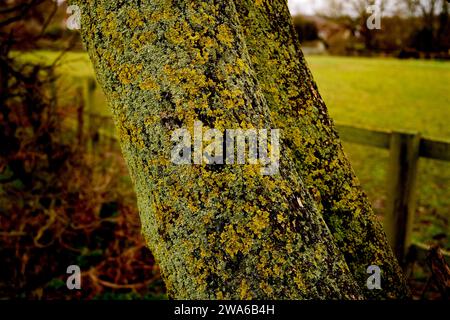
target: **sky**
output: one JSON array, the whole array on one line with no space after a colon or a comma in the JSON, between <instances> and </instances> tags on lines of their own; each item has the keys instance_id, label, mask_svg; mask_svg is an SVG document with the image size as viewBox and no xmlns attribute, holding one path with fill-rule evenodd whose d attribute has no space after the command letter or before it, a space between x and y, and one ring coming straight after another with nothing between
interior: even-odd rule
<instances>
[{"instance_id":1,"label":"sky","mask_svg":"<svg viewBox=\"0 0 450 320\"><path fill-rule=\"evenodd\" d=\"M328 0L288 0L288 4L292 15L301 14L311 15L315 13L326 12L325 6ZM394 1L389 1L386 10L385 14L393 13L397 9ZM347 0L341 0L341 3L345 3Z\"/></svg>"},{"instance_id":2,"label":"sky","mask_svg":"<svg viewBox=\"0 0 450 320\"><path fill-rule=\"evenodd\" d=\"M321 7L323 5L324 1L325 0L288 0L288 4L291 12L294 15L299 13L306 14L313 14L316 9Z\"/></svg>"}]
</instances>

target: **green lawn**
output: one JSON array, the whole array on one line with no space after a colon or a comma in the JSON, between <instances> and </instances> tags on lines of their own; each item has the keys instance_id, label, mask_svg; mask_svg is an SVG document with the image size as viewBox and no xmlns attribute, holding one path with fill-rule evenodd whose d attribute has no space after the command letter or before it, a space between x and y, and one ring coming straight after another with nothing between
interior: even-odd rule
<instances>
[{"instance_id":1,"label":"green lawn","mask_svg":"<svg viewBox=\"0 0 450 320\"><path fill-rule=\"evenodd\" d=\"M385 59L355 58L308 56L307 60L329 109L332 116L336 121L376 128L419 131L428 136L450 139L450 127L448 123L450 116L450 62Z\"/></svg>"},{"instance_id":2,"label":"green lawn","mask_svg":"<svg viewBox=\"0 0 450 320\"><path fill-rule=\"evenodd\" d=\"M358 126L383 129L417 131L428 137L450 140L450 75L450 62L381 59L316 56L307 56L308 62L331 114L336 122ZM418 199L419 204L415 237L423 241L441 233L450 234L448 219L450 219L450 163L446 162L421 159L419 164ZM387 165L388 151L345 143L344 147L353 165L356 172L373 203L378 213L382 214L385 200L385 169ZM69 86L76 83L70 77L92 76L93 72L87 55L83 53L70 53L65 56L59 67L62 78ZM29 61L48 61L57 57L57 53L50 52L26 53L23 58ZM107 115L109 111L100 92L96 92L96 112Z\"/></svg>"}]
</instances>

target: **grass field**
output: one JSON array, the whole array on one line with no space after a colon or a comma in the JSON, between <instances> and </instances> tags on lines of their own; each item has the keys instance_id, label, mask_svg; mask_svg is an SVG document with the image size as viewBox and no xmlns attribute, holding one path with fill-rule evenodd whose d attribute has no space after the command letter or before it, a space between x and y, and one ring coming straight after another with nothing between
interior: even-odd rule
<instances>
[{"instance_id":1,"label":"grass field","mask_svg":"<svg viewBox=\"0 0 450 320\"><path fill-rule=\"evenodd\" d=\"M336 122L371 128L417 131L428 137L446 140L450 140L450 66L450 62L380 59L332 57L322 56L308 56L307 60L329 109L330 114ZM419 165L418 192L418 209L414 237L424 242L434 236L441 234L450 234L448 219L450 219L450 162L446 162L421 159ZM386 197L385 184L388 151L345 143L344 147L364 187L372 201L377 212L382 214ZM65 56L59 68L62 78L93 76L93 72L87 55L83 53L70 53ZM50 61L59 55L50 51L22 55L26 61ZM101 93L97 91L95 112L105 115L110 114ZM67 85L76 85L67 78Z\"/></svg>"},{"instance_id":2,"label":"grass field","mask_svg":"<svg viewBox=\"0 0 450 320\"><path fill-rule=\"evenodd\" d=\"M383 59L328 57L312 56L307 58L320 90L335 121L378 128L419 131L428 136L450 139L450 127L448 123L450 115L450 62Z\"/></svg>"}]
</instances>

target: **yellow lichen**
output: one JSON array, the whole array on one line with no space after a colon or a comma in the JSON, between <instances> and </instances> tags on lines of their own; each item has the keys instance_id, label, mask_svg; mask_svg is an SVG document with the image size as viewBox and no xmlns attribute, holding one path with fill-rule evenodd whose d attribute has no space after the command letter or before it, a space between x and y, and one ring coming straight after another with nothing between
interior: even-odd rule
<instances>
[{"instance_id":1,"label":"yellow lichen","mask_svg":"<svg viewBox=\"0 0 450 320\"><path fill-rule=\"evenodd\" d=\"M231 48L234 40L234 38L229 27L226 25L224 24L220 24L218 28L217 39L223 44L230 48Z\"/></svg>"}]
</instances>

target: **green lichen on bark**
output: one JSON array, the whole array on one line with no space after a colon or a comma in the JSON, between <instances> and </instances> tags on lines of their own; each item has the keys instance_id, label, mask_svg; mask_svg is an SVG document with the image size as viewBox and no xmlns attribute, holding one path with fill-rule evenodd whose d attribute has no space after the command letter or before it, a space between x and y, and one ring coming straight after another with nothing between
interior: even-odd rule
<instances>
[{"instance_id":1,"label":"green lichen on bark","mask_svg":"<svg viewBox=\"0 0 450 320\"><path fill-rule=\"evenodd\" d=\"M112 109L122 148L137 194L143 233L149 246L159 263L169 293L173 298L206 299L355 299L362 298L361 290L348 266L354 267L344 245L352 236L340 235L346 228L361 227L360 221L370 225L371 219L354 219L355 215L367 215L366 202L360 206L359 191L353 191L356 181L343 155L333 156L340 145L315 87L287 90L290 80L279 90L270 87L274 82L261 67L262 63L278 63L293 56L294 46L267 61L253 42L258 33L248 34L244 11L250 15L264 13L253 4L267 8L265 19L279 9L279 5L259 1L238 4L228 1L172 1L164 0L144 1L76 0L82 11L82 35L100 83ZM170 162L171 134L177 128L192 128L196 120L202 121L205 127L221 129L258 128L297 128L283 133L283 142L280 175L261 177L258 165L175 165ZM314 85L302 59L282 66L303 75L307 85ZM377 238L379 229L365 226L357 232L364 237L353 240L358 242ZM320 214L326 203L324 189L328 182L333 193L329 200L337 214ZM271 54L275 54L273 44L286 28L280 25L280 34L270 34L270 23L262 28L273 43L267 42ZM335 196L335 185L340 181L356 203L349 207L351 198ZM293 99L299 99L300 110L289 102ZM384 261L363 258L381 266ZM316 163L329 160L326 169ZM323 218L330 224L333 220L337 218L330 231ZM314 191L314 178L321 181ZM375 236L366 237L365 233L373 231ZM378 259L385 258L382 247ZM359 252L354 252L354 259L359 261ZM313 143L319 143L327 148L321 149ZM284 6L279 15L287 15ZM359 281L361 271L357 268L356 273ZM284 77L287 69L277 73ZM352 218L343 219L341 212ZM295 121L301 116L301 126ZM281 117L285 109L288 115ZM364 245L376 246L376 242ZM293 139L298 134L298 141Z\"/></svg>"},{"instance_id":2,"label":"green lichen on bark","mask_svg":"<svg viewBox=\"0 0 450 320\"><path fill-rule=\"evenodd\" d=\"M306 187L315 200L323 214L325 220L333 235L338 246L343 253L350 268L362 288L366 288L367 266L376 265L382 269L383 290L365 290L364 294L369 298L405 298L408 293L400 268L388 244L383 229L373 213L371 206L356 177L344 153L336 131L303 56L291 22L286 2L282 0L263 1L240 0L235 3L243 29L252 64L271 112L272 118L277 127L282 128L284 133L284 145L289 146L293 152L297 168L304 180Z\"/></svg>"}]
</instances>

